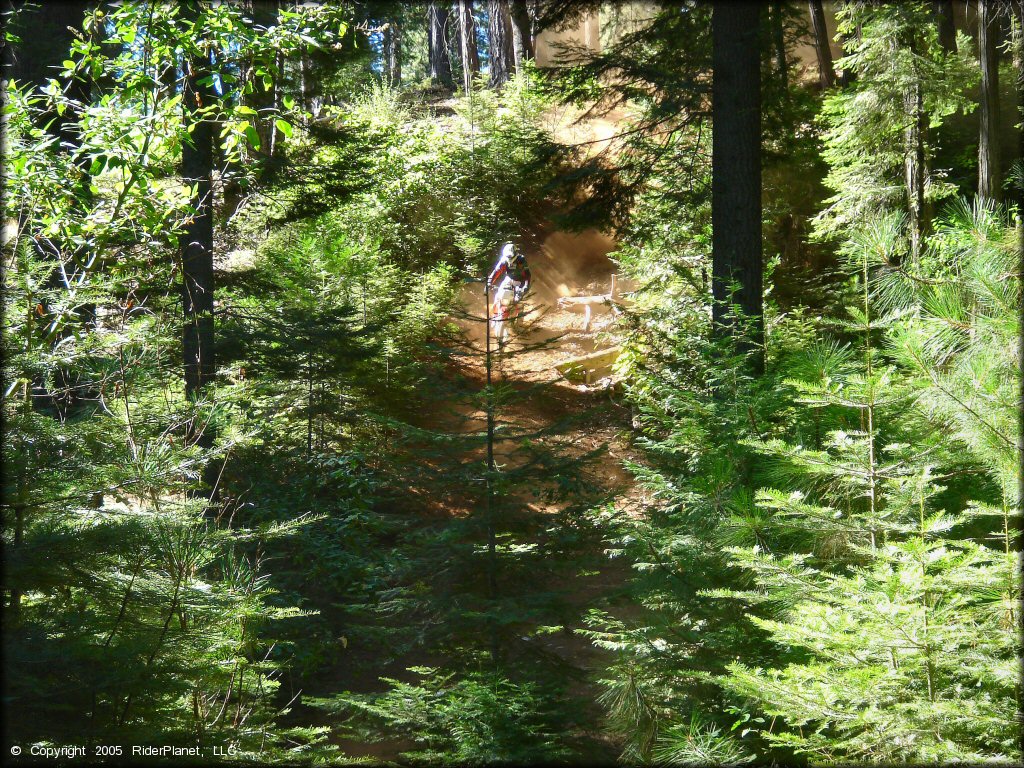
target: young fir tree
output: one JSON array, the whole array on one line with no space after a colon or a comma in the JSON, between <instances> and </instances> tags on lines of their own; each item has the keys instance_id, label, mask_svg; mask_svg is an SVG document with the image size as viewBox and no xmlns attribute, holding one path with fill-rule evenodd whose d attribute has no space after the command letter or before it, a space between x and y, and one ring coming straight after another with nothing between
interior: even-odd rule
<instances>
[{"instance_id":1,"label":"young fir tree","mask_svg":"<svg viewBox=\"0 0 1024 768\"><path fill-rule=\"evenodd\" d=\"M587 526L580 516L602 492L584 466L592 454L573 449L561 435L572 419L542 426L522 422L523 404L550 397L539 384L519 384L501 373L514 357L552 343L525 341L529 320L517 335L501 347L491 338L489 363L486 340L449 339L446 368L423 380L413 395L424 415L404 425L389 421L403 444L389 459L416 495L442 499L447 508L463 511L435 521L423 517L422 503L408 510L421 518L408 520L391 586L360 612L377 624L384 620L389 631L379 637L390 652L375 663L426 653L438 663L406 669L421 679L411 683L384 673L380 678L390 689L379 694L344 694L306 701L313 706L349 716L345 731L367 742L409 738L417 745L405 753L408 760L453 762L553 760L594 749L573 733L580 729L582 713L556 704L573 674L571 666L548 649L543 638L575 619L561 587L581 565L579 558ZM478 282L477 312L468 311L463 319L472 326L485 324L483 286ZM573 501L559 513L544 512L545 506ZM509 707L521 716L508 718Z\"/></svg>"},{"instance_id":2,"label":"young fir tree","mask_svg":"<svg viewBox=\"0 0 1024 768\"><path fill-rule=\"evenodd\" d=\"M771 544L731 550L754 577L754 590L732 594L743 602L770 606L774 617L753 619L779 646L796 650L799 658L771 670L737 660L723 684L740 697L742 710L773 718L761 735L769 744L788 747L814 761L879 761L1018 760L1021 754L1013 715L1019 704L1019 542L1015 523L1020 507L1017 457L1019 360L1011 351L1019 333L1020 278L1013 255L1013 237L991 211L981 208L943 227L920 265L901 266L910 247L901 216L890 216L857 232L845 248L862 294L845 328L859 338L827 376L795 383L807 405L848 411L820 450L783 440L757 442L757 448L778 467L778 482L758 492L757 501L774 536ZM885 305L894 303L894 282L902 286L900 306L881 316L874 288L885 285ZM994 524L979 527L979 514Z\"/></svg>"},{"instance_id":3,"label":"young fir tree","mask_svg":"<svg viewBox=\"0 0 1024 768\"><path fill-rule=\"evenodd\" d=\"M958 51L946 51L939 43L929 4L921 2L894 5L853 2L841 4L837 12L840 34L845 35L846 55L835 64L853 77L851 85L826 97L821 118L825 128L823 157L831 166L824 183L836 193L814 220L819 237L840 236L848 226L889 209L903 210L909 219L912 258L919 257L935 204L956 190L944 179L945 171L933 167L934 134L945 118L957 111L969 111L975 105L966 97L966 89L977 80L977 66L970 56L967 38L962 36Z\"/></svg>"},{"instance_id":4,"label":"young fir tree","mask_svg":"<svg viewBox=\"0 0 1024 768\"><path fill-rule=\"evenodd\" d=\"M261 543L293 532L295 524L244 529L204 515L210 499L187 500L203 467L231 450L227 432L213 450L203 450L182 440L189 428L203 430L216 415L212 399L188 404L180 381L175 247L191 209L174 173L183 133L179 97L153 77L182 32L177 6L125 2L109 13L90 12L83 24L110 36L107 44L77 38L42 96L5 79L4 212L4 258L4 440L5 672L14 705L7 709L6 728L20 743L71 744L153 743L231 747L250 755L272 756L287 734L289 746L317 742L316 729L278 727L281 703L275 700L283 655L274 641L282 622L300 613L277 599L262 573ZM211 46L234 50L273 43L240 34L236 8L209 9L202 36ZM79 386L81 406L67 415L34 405L37 381L51 389ZM71 116L64 128L77 139L60 149L39 125L39 116L54 110ZM74 77L94 78L98 91L87 105L62 87ZM231 121L221 137L229 151L248 137L245 121ZM205 107L226 120L231 100ZM55 244L42 255L33 243ZM289 23L304 24L302 12ZM84 178L89 195L79 195Z\"/></svg>"}]
</instances>

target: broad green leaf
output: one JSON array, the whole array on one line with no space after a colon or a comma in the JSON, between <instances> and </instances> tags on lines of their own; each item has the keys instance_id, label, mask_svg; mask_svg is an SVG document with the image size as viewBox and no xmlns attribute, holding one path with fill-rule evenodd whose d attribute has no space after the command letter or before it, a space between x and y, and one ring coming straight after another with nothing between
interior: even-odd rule
<instances>
[{"instance_id":1,"label":"broad green leaf","mask_svg":"<svg viewBox=\"0 0 1024 768\"><path fill-rule=\"evenodd\" d=\"M247 125L244 130L244 133L251 146L256 150L260 149L261 145L258 133L253 126Z\"/></svg>"}]
</instances>

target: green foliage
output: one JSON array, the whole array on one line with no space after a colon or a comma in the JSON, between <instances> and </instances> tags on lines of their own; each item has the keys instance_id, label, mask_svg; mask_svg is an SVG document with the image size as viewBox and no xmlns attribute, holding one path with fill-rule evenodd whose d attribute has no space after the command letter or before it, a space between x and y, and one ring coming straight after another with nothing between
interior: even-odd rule
<instances>
[{"instance_id":1,"label":"green foliage","mask_svg":"<svg viewBox=\"0 0 1024 768\"><path fill-rule=\"evenodd\" d=\"M769 530L800 532L780 546L733 549L735 560L754 575L757 597L780 606L772 619L754 619L782 647L803 650L805 658L769 671L736 662L724 684L779 723L764 739L817 760L935 761L1019 758L1018 731L1012 724L1019 687L1014 671L1021 648L1016 635L1020 595L1019 542L1012 520L1020 515L1018 451L1011 436L1018 431L1019 360L1011 350L1019 334L1019 275L1015 273L1014 241L991 211L981 208L956 214L932 243L931 268L888 267L872 263L881 254L905 251L900 229L883 224L853 238L847 252L864 276L864 308L850 311L864 357L837 365L838 374L796 383L810 407L834 406L859 413L861 429L833 431L820 451L780 441L757 443L793 490L764 489L757 494ZM908 292L901 302L915 311L875 319L872 287L886 286L890 302L895 271ZM965 473L979 474L968 486L959 478Z\"/></svg>"},{"instance_id":2,"label":"green foliage","mask_svg":"<svg viewBox=\"0 0 1024 768\"><path fill-rule=\"evenodd\" d=\"M825 129L823 155L830 167L824 183L835 193L814 220L816 234L824 238L842 235L845 229L887 210L905 208L914 192L899 182L906 162L914 162L920 140L925 171L924 198L930 204L955 194L956 188L945 180L946 170L929 167L936 148L927 133L940 127L944 119L958 111L969 112L975 104L965 95L978 76L969 38L961 33L958 39L958 52L944 52L939 45L931 7L921 2L892 5L851 2L841 4L837 12L840 34L846 35L845 54L835 65L852 74L852 83L826 98L819 118Z\"/></svg>"},{"instance_id":3,"label":"green foliage","mask_svg":"<svg viewBox=\"0 0 1024 768\"><path fill-rule=\"evenodd\" d=\"M411 740L417 748L404 751L402 757L412 763L453 765L507 763L523 764L566 760L571 754L564 744L566 721L564 708L558 698L558 693L532 682L516 682L497 672L477 672L461 677L429 667L414 667L407 670L421 678L417 684L389 678L382 679L392 687L383 695L341 694L314 704L347 717L345 731L361 739L380 740L382 731L388 740ZM359 728L364 721L384 727L380 730Z\"/></svg>"},{"instance_id":4,"label":"green foliage","mask_svg":"<svg viewBox=\"0 0 1024 768\"><path fill-rule=\"evenodd\" d=\"M846 4L842 19L861 32L841 66L856 73L852 85L826 99L823 115L830 186L838 193L819 216L819 233L837 239L845 274L788 288L776 305L766 291L767 374L757 381L743 377L736 353L711 339L708 320L709 200L698 192L712 171L700 158L700 129L678 130L645 171L615 258L635 287L620 326L626 341L619 360L644 460L627 465L647 494L644 515L601 512L611 556L624 558L634 570L630 592L637 612L594 611L586 636L617 659L599 678L610 728L624 740L623 760L733 763L748 759L829 762L1018 759L1013 712L1020 694L1011 669L1021 653L1014 632L1018 618L1019 419L1019 276L1013 256L1016 235L1001 214L964 203L953 205L915 252L908 231L903 183L907 118L901 99L918 87L932 129L955 110L971 109L963 93L975 70L962 43L958 57L939 52L924 8ZM953 191L932 170L926 199L934 203ZM765 280L769 292L791 278L769 262ZM764 221L787 211L776 189ZM838 319L814 318L825 307Z\"/></svg>"},{"instance_id":5,"label":"green foliage","mask_svg":"<svg viewBox=\"0 0 1024 768\"><path fill-rule=\"evenodd\" d=\"M173 174L185 134L180 96L153 77L182 50L209 55L208 45L220 51L222 98L204 107L202 117L221 121L225 158L239 158L247 131L232 70L240 61L273 63L281 51L299 49L308 14L292 13L272 34L254 33L237 6L221 4L187 19L179 4L126 3L88 12L58 75L41 91L5 80L4 269L4 508L5 588L11 597L4 608L6 677L11 704L6 725L22 744L159 744L218 746L248 757L284 754L296 745L312 750L323 736L316 728L280 728L279 680L289 649L281 633L304 613L277 595L264 572L263 547L300 531L309 519L234 527L211 501L194 495L203 466L230 455L237 436L227 429L211 452L190 444L184 436L221 417L215 397L186 403L181 382L175 251L189 196ZM90 103L71 100L67 83L79 78L99 85ZM48 123L55 115L63 117L61 144Z\"/></svg>"},{"instance_id":6,"label":"green foliage","mask_svg":"<svg viewBox=\"0 0 1024 768\"><path fill-rule=\"evenodd\" d=\"M31 326L10 309L25 306L34 264L32 252L21 247L18 267L7 272L4 378L9 383L5 399L4 483L6 568L5 584L12 592L12 604L5 608L8 695L17 707L7 724L24 742L75 743L87 738L103 743L124 740L231 745L243 752L259 752L277 713L272 701L280 665L268 656L278 624L297 613L286 605L275 606L259 557L247 552L249 542L285 535L288 531L224 530L204 517L204 501L183 499L204 457L180 441L185 423L196 416L167 372L174 350L173 325L160 316L158 301L143 310L106 313L93 329L70 336L54 347L35 343ZM65 417L32 403L48 399L31 382L54 387L69 370L81 371L95 397ZM95 279L92 296L116 304L118 282Z\"/></svg>"},{"instance_id":7,"label":"green foliage","mask_svg":"<svg viewBox=\"0 0 1024 768\"><path fill-rule=\"evenodd\" d=\"M341 126L361 134L374 147L366 173L375 180L373 189L355 195L336 219L354 239L379 250L406 268L426 269L441 262L477 273L488 267L491 255L508 237L538 224L546 211L539 201L549 199L546 187L561 169L548 161L551 138L533 121L546 102L533 74L519 75L498 94L477 90L459 100L454 118L415 113L397 92L381 84L369 85L335 113Z\"/></svg>"},{"instance_id":8,"label":"green foliage","mask_svg":"<svg viewBox=\"0 0 1024 768\"><path fill-rule=\"evenodd\" d=\"M632 763L1019 761L1020 282L1017 228L1005 212L957 200L937 219L911 205L907 161L963 155L943 121L969 109L975 68L964 36L955 55L939 51L928 6L844 3L839 12L852 82L821 100L763 55L767 374L752 379L741 348L710 333L709 13L706 4L658 7L643 19L614 8L599 56L555 74L527 65L498 93L479 84L458 98L379 82L375 24L402 24L407 82L424 68L423 10L399 3L303 6L254 21L243 4L138 2L91 9L48 83L5 85L3 448L4 640L8 730L23 744L163 744L231 748L239 760L320 763L381 754L414 763L541 762L605 757L611 747ZM536 237L563 214L563 224L618 224L616 260L627 300L615 328L621 393L633 411L630 505L617 510L597 455L577 438L616 410L610 403L548 425L537 415L567 407L548 390L511 376L518 354L545 346L522 333L498 354L487 385L474 332L480 296L462 283L489 268L499 242ZM216 122L216 378L194 402L185 399L181 373L179 234L194 212L175 169L197 119ZM554 140L559 100L594 109L629 107L615 151L599 157ZM176 67L183 56L210 61L214 96L195 113L183 114ZM630 569L620 602L579 578L609 564ZM826 164L832 196L817 219L818 246L804 241ZM928 205L953 196L945 170L928 169ZM784 42L795 46L805 30L786 7ZM583 6L541 4L548 20L576 15ZM495 462L487 462L487 413L493 414ZM206 429L217 435L208 449L193 443ZM215 495L196 495L213 471Z\"/></svg>"}]
</instances>

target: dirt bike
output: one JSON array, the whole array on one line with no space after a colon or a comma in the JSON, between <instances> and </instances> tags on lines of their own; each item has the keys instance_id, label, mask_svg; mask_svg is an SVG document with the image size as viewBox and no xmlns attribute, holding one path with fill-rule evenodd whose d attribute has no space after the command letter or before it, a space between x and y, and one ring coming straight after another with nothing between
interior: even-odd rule
<instances>
[{"instance_id":1,"label":"dirt bike","mask_svg":"<svg viewBox=\"0 0 1024 768\"><path fill-rule=\"evenodd\" d=\"M492 337L496 340L499 349L507 342L510 332L515 326L522 313L522 292L518 290L505 292L501 299L500 303L496 308L492 308L493 312L490 320Z\"/></svg>"}]
</instances>

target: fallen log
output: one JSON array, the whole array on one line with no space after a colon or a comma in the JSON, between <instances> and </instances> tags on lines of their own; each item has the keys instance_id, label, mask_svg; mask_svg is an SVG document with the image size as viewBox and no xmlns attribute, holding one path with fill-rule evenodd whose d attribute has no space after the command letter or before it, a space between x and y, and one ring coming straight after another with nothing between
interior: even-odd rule
<instances>
[{"instance_id":1,"label":"fallen log","mask_svg":"<svg viewBox=\"0 0 1024 768\"><path fill-rule=\"evenodd\" d=\"M606 294L601 295L587 296L580 296L562 297L557 300L560 307L578 305L589 305L611 303L611 297Z\"/></svg>"},{"instance_id":2,"label":"fallen log","mask_svg":"<svg viewBox=\"0 0 1024 768\"><path fill-rule=\"evenodd\" d=\"M616 346L566 360L555 365L555 369L565 378L570 381L581 381L589 385L596 377L597 373L605 370L609 371L621 352L621 348Z\"/></svg>"},{"instance_id":3,"label":"fallen log","mask_svg":"<svg viewBox=\"0 0 1024 768\"><path fill-rule=\"evenodd\" d=\"M611 274L611 285L609 293L596 295L562 297L557 300L557 307L566 308L584 307L584 331L589 331L594 306L607 306L615 314L620 313L614 302L616 290L616 274Z\"/></svg>"}]
</instances>

